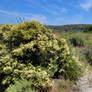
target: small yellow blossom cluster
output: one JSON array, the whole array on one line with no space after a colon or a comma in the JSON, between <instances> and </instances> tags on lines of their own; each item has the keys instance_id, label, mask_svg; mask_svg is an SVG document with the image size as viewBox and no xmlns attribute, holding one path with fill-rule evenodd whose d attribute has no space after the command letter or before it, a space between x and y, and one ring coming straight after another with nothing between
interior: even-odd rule
<instances>
[{"instance_id":1,"label":"small yellow blossom cluster","mask_svg":"<svg viewBox=\"0 0 92 92\"><path fill-rule=\"evenodd\" d=\"M38 68L31 69L25 72L25 74L24 74L27 79L32 81L34 86L38 88L41 87L43 88L50 87L53 85L53 82L51 81L49 76L47 72L45 71L47 70L42 70L40 67Z\"/></svg>"}]
</instances>

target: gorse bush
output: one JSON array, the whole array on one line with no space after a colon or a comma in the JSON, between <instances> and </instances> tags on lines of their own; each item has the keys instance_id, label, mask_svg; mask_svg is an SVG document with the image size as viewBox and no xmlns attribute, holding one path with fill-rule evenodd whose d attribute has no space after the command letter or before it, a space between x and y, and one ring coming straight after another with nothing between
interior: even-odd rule
<instances>
[{"instance_id":1,"label":"gorse bush","mask_svg":"<svg viewBox=\"0 0 92 92\"><path fill-rule=\"evenodd\" d=\"M39 90L51 87L53 85L53 81L50 79L55 77L58 78L61 76L63 76L66 78L73 80L77 79L80 73L76 71L80 71L80 68L75 62L72 58L70 51L65 39L57 39L53 33L52 34L51 30L46 29L41 23L34 21L30 21L32 22L24 22L20 24L12 25L7 31L7 28L1 28L5 30L1 30L2 38L1 42L3 47L1 49L0 55L1 53L0 60L0 90L4 91L9 85L14 84L14 81L19 79L22 77L26 79L32 83L32 86Z\"/></svg>"},{"instance_id":2,"label":"gorse bush","mask_svg":"<svg viewBox=\"0 0 92 92\"><path fill-rule=\"evenodd\" d=\"M85 46L85 40L82 38L78 36L74 36L69 39L69 40L72 45L76 47L77 46L81 47Z\"/></svg>"}]
</instances>

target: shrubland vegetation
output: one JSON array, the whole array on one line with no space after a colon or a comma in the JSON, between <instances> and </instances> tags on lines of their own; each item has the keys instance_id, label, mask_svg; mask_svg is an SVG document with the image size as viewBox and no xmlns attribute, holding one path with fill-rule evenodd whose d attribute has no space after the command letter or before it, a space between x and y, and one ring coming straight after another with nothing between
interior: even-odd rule
<instances>
[{"instance_id":1,"label":"shrubland vegetation","mask_svg":"<svg viewBox=\"0 0 92 92\"><path fill-rule=\"evenodd\" d=\"M92 51L91 46L92 48L92 34L90 29L90 31L86 31L87 28L92 27L91 24L90 26L85 28L86 29L82 30L87 32L80 32L82 31L78 32L61 32L63 31L59 32L61 31L57 32L56 33L58 37L62 37L66 39L68 43L70 48L71 48L71 52L74 54L72 55L76 55L79 59L79 60L83 62L87 62L88 64L92 65L91 61L92 63L91 55L92 57L92 53L91 53ZM75 51L72 52L73 49Z\"/></svg>"},{"instance_id":2,"label":"shrubland vegetation","mask_svg":"<svg viewBox=\"0 0 92 92\"><path fill-rule=\"evenodd\" d=\"M92 45L90 46L88 46L85 50L85 55L88 62L92 67Z\"/></svg>"},{"instance_id":3,"label":"shrubland vegetation","mask_svg":"<svg viewBox=\"0 0 92 92\"><path fill-rule=\"evenodd\" d=\"M46 25L47 28L51 29L56 32L64 32L62 31L67 32L85 32L92 31L91 28L92 30L92 25L90 24L72 24L70 25L51 25L53 26L49 25Z\"/></svg>"},{"instance_id":4,"label":"shrubland vegetation","mask_svg":"<svg viewBox=\"0 0 92 92\"><path fill-rule=\"evenodd\" d=\"M80 67L77 63L73 58L67 43L65 39L61 38L57 38L52 32L52 31L44 27L41 23L35 21L31 21L29 22L23 22L19 24L13 25L2 25L0 28L0 91L3 92L25 92L29 92L31 89L31 92L39 91L43 91L52 87L53 85L53 79L55 78L59 78L64 77L64 79L68 79L74 81L78 79L80 75ZM25 81L23 82L26 83L22 85L22 77ZM18 81L20 82L15 82Z\"/></svg>"},{"instance_id":5,"label":"shrubland vegetation","mask_svg":"<svg viewBox=\"0 0 92 92\"><path fill-rule=\"evenodd\" d=\"M84 31L82 32L92 32L92 25L90 26L85 27Z\"/></svg>"},{"instance_id":6,"label":"shrubland vegetation","mask_svg":"<svg viewBox=\"0 0 92 92\"><path fill-rule=\"evenodd\" d=\"M74 36L69 39L69 40L72 45L76 47L77 46L81 47L85 46L85 40L82 38L78 36Z\"/></svg>"},{"instance_id":7,"label":"shrubland vegetation","mask_svg":"<svg viewBox=\"0 0 92 92\"><path fill-rule=\"evenodd\" d=\"M5 91L8 92L38 92L34 89L32 89L31 85L32 87L32 83L31 82L24 79L22 79L14 82L16 83L13 85L13 84L9 86L11 87L7 87L9 88Z\"/></svg>"},{"instance_id":8,"label":"shrubland vegetation","mask_svg":"<svg viewBox=\"0 0 92 92\"><path fill-rule=\"evenodd\" d=\"M59 26L48 26L44 27L41 23L34 21L27 22L23 22L18 24L5 24L0 26L0 92L48 92L52 88L54 79L61 79L61 81L57 89L61 92L61 90L64 92L71 91L72 84L70 83L74 82L78 79L81 74L81 69L80 65L76 62L76 59L71 58L74 57L78 57L79 61L83 63L85 62L87 63L88 62L92 67L92 36L91 32L92 26L90 25L79 25ZM52 29L53 31L50 30Z\"/></svg>"}]
</instances>

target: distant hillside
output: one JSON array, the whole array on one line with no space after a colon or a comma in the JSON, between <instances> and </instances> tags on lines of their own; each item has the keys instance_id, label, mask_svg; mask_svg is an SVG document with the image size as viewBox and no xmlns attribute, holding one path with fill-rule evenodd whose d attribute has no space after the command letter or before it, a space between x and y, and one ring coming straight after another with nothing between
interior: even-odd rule
<instances>
[{"instance_id":1,"label":"distant hillside","mask_svg":"<svg viewBox=\"0 0 92 92\"><path fill-rule=\"evenodd\" d=\"M60 31L61 33L61 31L70 32L84 32L82 31L87 32L92 32L92 24L73 24L69 25L56 25L58 26L54 25L45 25L45 27L52 30L56 32L56 31ZM6 26L11 25L15 25L13 24L0 24L0 28L5 25L8 25Z\"/></svg>"},{"instance_id":2,"label":"distant hillside","mask_svg":"<svg viewBox=\"0 0 92 92\"><path fill-rule=\"evenodd\" d=\"M66 25L54 26L50 25L46 26L48 28L53 30L54 31L64 31L73 32L77 32L84 31L86 27L88 27L92 26L92 24L74 24L70 25Z\"/></svg>"}]
</instances>

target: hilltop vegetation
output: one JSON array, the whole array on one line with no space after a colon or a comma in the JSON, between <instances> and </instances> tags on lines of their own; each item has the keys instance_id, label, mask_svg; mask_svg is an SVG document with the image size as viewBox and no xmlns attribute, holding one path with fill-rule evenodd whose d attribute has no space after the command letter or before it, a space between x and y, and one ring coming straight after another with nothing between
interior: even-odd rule
<instances>
[{"instance_id":1,"label":"hilltop vegetation","mask_svg":"<svg viewBox=\"0 0 92 92\"><path fill-rule=\"evenodd\" d=\"M84 32L91 30L92 32L91 28L92 30L92 25L90 24L74 24L70 25L64 25L56 26L54 25L50 26L52 25L45 26L48 28L54 31L59 31L59 32L63 31L68 32L81 32L86 31Z\"/></svg>"},{"instance_id":2,"label":"hilltop vegetation","mask_svg":"<svg viewBox=\"0 0 92 92\"><path fill-rule=\"evenodd\" d=\"M61 37L65 38L67 41L71 49L73 48L77 51L73 52L73 54L77 52L77 57L79 57L81 61L85 62L86 60L91 66L92 64L92 56L91 58L92 54L92 49L91 51L92 45L92 29L91 31L92 27L91 25L86 27L85 28L83 31L75 31L77 32L73 31L72 32L70 31L67 32L63 31L54 31L57 37L58 35L59 39Z\"/></svg>"}]
</instances>

